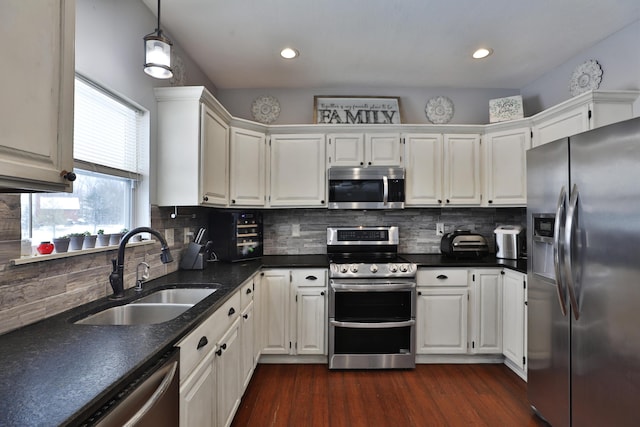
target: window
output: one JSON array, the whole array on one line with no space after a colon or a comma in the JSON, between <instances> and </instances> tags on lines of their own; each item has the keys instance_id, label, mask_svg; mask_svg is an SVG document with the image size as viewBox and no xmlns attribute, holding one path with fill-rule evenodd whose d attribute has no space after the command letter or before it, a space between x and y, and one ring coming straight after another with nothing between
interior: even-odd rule
<instances>
[{"instance_id":1,"label":"window","mask_svg":"<svg viewBox=\"0 0 640 427\"><path fill-rule=\"evenodd\" d=\"M76 179L72 193L21 194L22 237L35 243L74 233L89 232L95 234L102 229L106 234L119 232L124 228L132 228L137 184L141 178L140 169L140 134L144 112L122 99L77 75L75 82L74 139L74 155Z\"/></svg>"}]
</instances>

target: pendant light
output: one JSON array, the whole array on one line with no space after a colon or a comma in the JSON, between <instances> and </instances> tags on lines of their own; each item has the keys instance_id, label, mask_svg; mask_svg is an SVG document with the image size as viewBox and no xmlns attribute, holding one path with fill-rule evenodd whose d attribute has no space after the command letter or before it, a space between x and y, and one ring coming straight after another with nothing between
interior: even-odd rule
<instances>
[{"instance_id":1,"label":"pendant light","mask_svg":"<svg viewBox=\"0 0 640 427\"><path fill-rule=\"evenodd\" d=\"M158 0L158 5L157 12L158 22L156 30L144 37L145 53L145 60L144 69L145 73L155 78L162 79L168 79L172 77L173 73L171 69L171 48L172 44L170 40L164 36L160 27L160 0Z\"/></svg>"}]
</instances>

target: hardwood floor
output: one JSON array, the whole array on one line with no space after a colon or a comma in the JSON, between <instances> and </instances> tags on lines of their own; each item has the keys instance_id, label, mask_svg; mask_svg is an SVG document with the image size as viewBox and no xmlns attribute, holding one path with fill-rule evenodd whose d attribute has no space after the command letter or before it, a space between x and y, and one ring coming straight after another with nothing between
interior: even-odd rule
<instances>
[{"instance_id":1,"label":"hardwood floor","mask_svg":"<svg viewBox=\"0 0 640 427\"><path fill-rule=\"evenodd\" d=\"M527 402L526 384L504 365L418 365L415 370L353 371L329 371L326 365L266 365L257 366L231 427L293 426L308 427L371 427L480 426L544 426L545 424L533 415Z\"/></svg>"}]
</instances>

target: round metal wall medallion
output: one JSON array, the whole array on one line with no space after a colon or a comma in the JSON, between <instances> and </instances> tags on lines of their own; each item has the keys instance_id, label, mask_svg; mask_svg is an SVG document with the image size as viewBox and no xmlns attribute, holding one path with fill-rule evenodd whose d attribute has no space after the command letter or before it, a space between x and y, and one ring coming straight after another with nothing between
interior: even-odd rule
<instances>
[{"instance_id":1,"label":"round metal wall medallion","mask_svg":"<svg viewBox=\"0 0 640 427\"><path fill-rule=\"evenodd\" d=\"M428 101L425 108L426 116L433 124L443 124L447 123L452 119L454 112L454 104L449 98L442 96L430 98Z\"/></svg>"},{"instance_id":2,"label":"round metal wall medallion","mask_svg":"<svg viewBox=\"0 0 640 427\"><path fill-rule=\"evenodd\" d=\"M603 73L601 67L596 60L589 60L575 68L570 81L569 89L572 96L578 95L588 91L598 89L601 82Z\"/></svg>"},{"instance_id":3,"label":"round metal wall medallion","mask_svg":"<svg viewBox=\"0 0 640 427\"><path fill-rule=\"evenodd\" d=\"M263 96L255 99L252 104L252 114L255 120L261 123L267 124L271 123L277 119L280 113L280 106L278 101L276 98L269 96Z\"/></svg>"}]
</instances>

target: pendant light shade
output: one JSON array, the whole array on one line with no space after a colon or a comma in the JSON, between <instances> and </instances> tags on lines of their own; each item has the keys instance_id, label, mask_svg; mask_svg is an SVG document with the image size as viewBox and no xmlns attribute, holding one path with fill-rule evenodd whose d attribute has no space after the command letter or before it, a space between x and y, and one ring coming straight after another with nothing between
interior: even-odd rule
<instances>
[{"instance_id":1,"label":"pendant light shade","mask_svg":"<svg viewBox=\"0 0 640 427\"><path fill-rule=\"evenodd\" d=\"M160 0L158 0L158 24L156 30L144 37L145 53L145 57L144 72L155 78L162 79L168 79L172 77L173 73L171 69L171 48L172 44L170 40L164 36L160 27Z\"/></svg>"}]
</instances>

